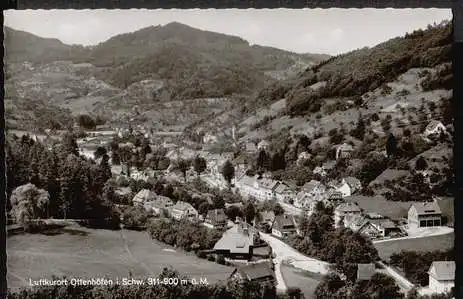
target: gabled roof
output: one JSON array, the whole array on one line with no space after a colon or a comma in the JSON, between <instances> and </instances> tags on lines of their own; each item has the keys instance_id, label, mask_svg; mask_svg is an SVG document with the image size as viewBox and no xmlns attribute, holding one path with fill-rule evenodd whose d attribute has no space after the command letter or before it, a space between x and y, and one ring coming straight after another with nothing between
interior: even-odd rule
<instances>
[{"instance_id":1,"label":"gabled roof","mask_svg":"<svg viewBox=\"0 0 463 299\"><path fill-rule=\"evenodd\" d=\"M270 190L274 190L274 188L276 188L279 183L279 182L274 180L263 178L259 180L258 179L258 183L260 187Z\"/></svg>"},{"instance_id":2,"label":"gabled roof","mask_svg":"<svg viewBox=\"0 0 463 299\"><path fill-rule=\"evenodd\" d=\"M260 212L261 217L263 221L269 221L273 222L275 219L275 215L273 211L262 211L264 212Z\"/></svg>"},{"instance_id":3,"label":"gabled roof","mask_svg":"<svg viewBox=\"0 0 463 299\"><path fill-rule=\"evenodd\" d=\"M187 211L188 209L196 211L196 209L190 204L186 202L180 201L179 201L173 206L173 210L174 209L182 211Z\"/></svg>"},{"instance_id":4,"label":"gabled roof","mask_svg":"<svg viewBox=\"0 0 463 299\"><path fill-rule=\"evenodd\" d=\"M351 187L361 187L361 181L358 179L354 177L350 176L345 178L344 177L345 182Z\"/></svg>"},{"instance_id":5,"label":"gabled roof","mask_svg":"<svg viewBox=\"0 0 463 299\"><path fill-rule=\"evenodd\" d=\"M435 120L431 120L427 126L426 127L426 131L434 131L437 127L441 126L445 128L445 126L439 121Z\"/></svg>"},{"instance_id":6,"label":"gabled roof","mask_svg":"<svg viewBox=\"0 0 463 299\"><path fill-rule=\"evenodd\" d=\"M147 189L143 189L136 194L133 199L134 202L143 203L147 201L151 201L155 200L157 196L156 193Z\"/></svg>"},{"instance_id":7,"label":"gabled roof","mask_svg":"<svg viewBox=\"0 0 463 299\"><path fill-rule=\"evenodd\" d=\"M418 202L411 205L414 207L419 215L434 214L440 214L441 212L440 208L438 204L434 202Z\"/></svg>"},{"instance_id":8,"label":"gabled roof","mask_svg":"<svg viewBox=\"0 0 463 299\"><path fill-rule=\"evenodd\" d=\"M323 186L324 187L322 183L316 180L311 180L311 181L304 184L302 188L302 190L309 193L315 189L315 188Z\"/></svg>"},{"instance_id":9,"label":"gabled roof","mask_svg":"<svg viewBox=\"0 0 463 299\"><path fill-rule=\"evenodd\" d=\"M173 202L170 198L163 196L158 196L156 200L152 202L152 206L154 207L161 208L165 208L171 206L173 206Z\"/></svg>"},{"instance_id":10,"label":"gabled roof","mask_svg":"<svg viewBox=\"0 0 463 299\"><path fill-rule=\"evenodd\" d=\"M262 263L257 263L251 264L237 268L237 272L239 272L242 276L244 278L248 280L253 280L265 278L274 278L274 273L271 268L267 262L260 262Z\"/></svg>"},{"instance_id":11,"label":"gabled roof","mask_svg":"<svg viewBox=\"0 0 463 299\"><path fill-rule=\"evenodd\" d=\"M370 264L358 264L357 277L358 280L370 280L371 278L375 273L375 265L372 263L368 263Z\"/></svg>"},{"instance_id":12,"label":"gabled roof","mask_svg":"<svg viewBox=\"0 0 463 299\"><path fill-rule=\"evenodd\" d=\"M292 216L288 215L279 215L275 217L275 218L273 226L276 229L284 229L284 227L291 226L295 228L295 224L294 219Z\"/></svg>"},{"instance_id":13,"label":"gabled roof","mask_svg":"<svg viewBox=\"0 0 463 299\"><path fill-rule=\"evenodd\" d=\"M455 274L456 266L455 261L434 261L431 265L430 269L428 273L437 280L440 281L451 281L455 279Z\"/></svg>"},{"instance_id":14,"label":"gabled roof","mask_svg":"<svg viewBox=\"0 0 463 299\"><path fill-rule=\"evenodd\" d=\"M343 203L338 206L337 206L335 210L339 212L361 212L361 210L359 206L354 203L348 202L347 203Z\"/></svg>"}]
</instances>

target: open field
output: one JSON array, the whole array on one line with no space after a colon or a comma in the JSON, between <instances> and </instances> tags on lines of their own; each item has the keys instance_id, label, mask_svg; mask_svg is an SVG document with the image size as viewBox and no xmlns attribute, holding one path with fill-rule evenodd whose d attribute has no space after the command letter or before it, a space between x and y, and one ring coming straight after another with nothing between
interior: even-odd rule
<instances>
[{"instance_id":1,"label":"open field","mask_svg":"<svg viewBox=\"0 0 463 299\"><path fill-rule=\"evenodd\" d=\"M146 232L98 230L77 227L63 229L55 235L35 234L17 235L7 238L8 270L8 288L27 287L29 279L52 278L52 275L80 278L97 278L106 277L110 278L123 277L128 277L130 272L133 277L144 278L157 275L164 266L171 266L182 274L198 280L203 276L211 283L226 279L234 268L224 266L198 258L194 255L178 252L169 246L153 241Z\"/></svg>"},{"instance_id":2,"label":"open field","mask_svg":"<svg viewBox=\"0 0 463 299\"><path fill-rule=\"evenodd\" d=\"M322 275L317 274L305 271L288 265L282 264L281 269L282 275L287 287L296 287L300 288L306 299L315 299L314 292L317 286L323 279Z\"/></svg>"},{"instance_id":3,"label":"open field","mask_svg":"<svg viewBox=\"0 0 463 299\"><path fill-rule=\"evenodd\" d=\"M448 249L453 248L454 244L454 232L450 232L452 233L446 234L426 237L420 238L404 239L392 240L383 242L375 243L373 244L378 251L380 258L387 261L393 253L398 253L403 250L414 251L425 251L444 250Z\"/></svg>"}]
</instances>

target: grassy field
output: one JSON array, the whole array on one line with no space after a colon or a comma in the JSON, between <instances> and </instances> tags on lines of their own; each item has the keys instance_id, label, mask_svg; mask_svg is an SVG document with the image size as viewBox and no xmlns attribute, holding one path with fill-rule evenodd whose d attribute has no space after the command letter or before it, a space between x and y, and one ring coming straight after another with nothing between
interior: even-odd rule
<instances>
[{"instance_id":1,"label":"grassy field","mask_svg":"<svg viewBox=\"0 0 463 299\"><path fill-rule=\"evenodd\" d=\"M198 279L205 276L210 283L226 279L234 268L224 266L197 258L196 256L173 250L171 247L151 240L146 232L126 231L94 230L78 227L71 229L67 228L53 234L31 234L10 236L7 240L8 268L8 288L28 287L29 278L33 279L50 278L54 275L80 278L119 277L128 277L130 272L135 277L145 278L157 275L164 266L171 266L182 274Z\"/></svg>"},{"instance_id":2,"label":"grassy field","mask_svg":"<svg viewBox=\"0 0 463 299\"><path fill-rule=\"evenodd\" d=\"M382 259L387 261L393 253L398 253L403 250L424 251L444 250L452 248L454 245L454 234L453 232L449 234L410 239L393 240L386 242L374 243L374 245L378 251L379 255Z\"/></svg>"},{"instance_id":3,"label":"grassy field","mask_svg":"<svg viewBox=\"0 0 463 299\"><path fill-rule=\"evenodd\" d=\"M288 265L281 265L281 269L282 275L287 287L296 287L300 288L306 299L315 299L314 292L318 284L322 281L323 277L320 275L301 270Z\"/></svg>"}]
</instances>

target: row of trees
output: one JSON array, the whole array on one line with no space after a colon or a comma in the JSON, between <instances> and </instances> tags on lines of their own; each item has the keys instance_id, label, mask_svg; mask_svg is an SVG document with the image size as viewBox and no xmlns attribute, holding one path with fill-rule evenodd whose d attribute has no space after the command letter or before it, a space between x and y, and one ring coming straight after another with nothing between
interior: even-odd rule
<instances>
[{"instance_id":1,"label":"row of trees","mask_svg":"<svg viewBox=\"0 0 463 299\"><path fill-rule=\"evenodd\" d=\"M191 222L187 220L183 220L179 222L171 219L163 218L153 219L148 225L148 232L152 238L172 246L176 246L188 251L192 250L196 252L203 250L212 249L215 244L220 238L223 235L221 231L214 229L209 229L199 223Z\"/></svg>"},{"instance_id":2,"label":"row of trees","mask_svg":"<svg viewBox=\"0 0 463 299\"><path fill-rule=\"evenodd\" d=\"M346 276L348 280L353 281L355 280L358 263L370 263L379 259L378 253L370 240L357 233L352 232L350 229L342 228L334 229L334 225L333 212L331 207L326 207L321 202L317 204L314 212L308 218L304 213L300 222L300 236L295 236L289 241L292 246L301 252L305 254L333 264L336 271Z\"/></svg>"},{"instance_id":3,"label":"row of trees","mask_svg":"<svg viewBox=\"0 0 463 299\"><path fill-rule=\"evenodd\" d=\"M447 251L433 251L427 252L407 251L403 251L399 253L394 253L390 258L390 264L399 268L404 272L407 278L414 283L425 287L428 283L428 272L431 265L433 261L455 260L455 254L454 250L449 250Z\"/></svg>"},{"instance_id":4,"label":"row of trees","mask_svg":"<svg viewBox=\"0 0 463 299\"><path fill-rule=\"evenodd\" d=\"M24 209L28 206L24 203L30 201L29 196L34 188L29 185L15 191L15 189L23 185L32 184L37 188L48 192L48 199L46 209L40 213L34 213L33 217L45 217L83 219L88 220L89 224L118 227L117 216L111 205L104 195L105 182L111 177L111 170L108 162L110 157L104 155L99 164L79 156L75 137L67 133L59 147L51 150L27 136L20 138L14 136L8 138L6 147L8 191L8 208L12 209L14 204L15 209L13 213L17 215L17 208ZM44 194L41 190L38 194Z\"/></svg>"}]
</instances>

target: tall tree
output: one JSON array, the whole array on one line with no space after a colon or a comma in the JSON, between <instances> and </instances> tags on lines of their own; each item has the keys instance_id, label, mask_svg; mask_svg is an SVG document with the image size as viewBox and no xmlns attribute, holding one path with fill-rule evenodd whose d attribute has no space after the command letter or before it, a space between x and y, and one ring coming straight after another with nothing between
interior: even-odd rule
<instances>
[{"instance_id":1,"label":"tall tree","mask_svg":"<svg viewBox=\"0 0 463 299\"><path fill-rule=\"evenodd\" d=\"M389 158L396 154L397 150L397 141L395 137L392 133L390 133L387 140L386 145L386 152Z\"/></svg>"},{"instance_id":2,"label":"tall tree","mask_svg":"<svg viewBox=\"0 0 463 299\"><path fill-rule=\"evenodd\" d=\"M205 171L207 167L207 165L206 160L198 155L194 158L193 165L194 169L198 176L199 177L201 173Z\"/></svg>"},{"instance_id":3,"label":"tall tree","mask_svg":"<svg viewBox=\"0 0 463 299\"><path fill-rule=\"evenodd\" d=\"M189 168L190 168L190 164L186 160L182 159L179 159L177 162L177 167L179 171L183 174L184 180L186 183L187 178L186 174Z\"/></svg>"},{"instance_id":4,"label":"tall tree","mask_svg":"<svg viewBox=\"0 0 463 299\"><path fill-rule=\"evenodd\" d=\"M78 156L79 154L79 152L77 142L75 136L71 132L68 132L64 135L63 140L63 148L64 152Z\"/></svg>"},{"instance_id":5,"label":"tall tree","mask_svg":"<svg viewBox=\"0 0 463 299\"><path fill-rule=\"evenodd\" d=\"M256 214L256 209L253 203L249 201L245 204L245 205L243 209L243 215L247 223L251 223L254 218L255 218Z\"/></svg>"},{"instance_id":6,"label":"tall tree","mask_svg":"<svg viewBox=\"0 0 463 299\"><path fill-rule=\"evenodd\" d=\"M228 160L227 160L222 167L222 175L229 185L231 185L231 182L235 175L235 169L232 163Z\"/></svg>"},{"instance_id":7,"label":"tall tree","mask_svg":"<svg viewBox=\"0 0 463 299\"><path fill-rule=\"evenodd\" d=\"M31 220L42 217L46 215L46 208L49 202L49 196L48 192L42 189L38 189L35 185L28 183L30 184L23 185L16 188L12 193L10 200L12 207L12 212L17 222L23 225L25 229Z\"/></svg>"}]
</instances>

